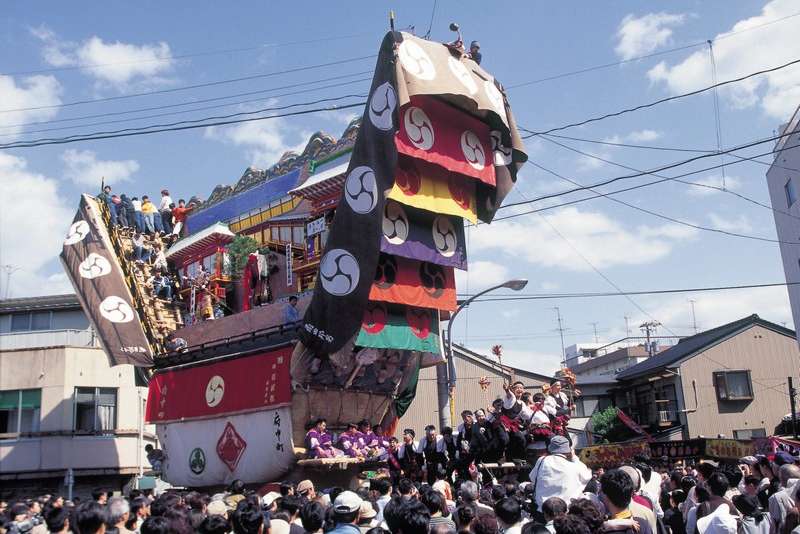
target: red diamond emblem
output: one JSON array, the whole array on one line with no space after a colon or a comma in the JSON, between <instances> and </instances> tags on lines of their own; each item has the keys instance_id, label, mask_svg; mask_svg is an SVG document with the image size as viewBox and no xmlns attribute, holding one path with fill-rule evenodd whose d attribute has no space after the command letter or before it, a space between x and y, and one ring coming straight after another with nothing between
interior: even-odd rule
<instances>
[{"instance_id":1,"label":"red diamond emblem","mask_svg":"<svg viewBox=\"0 0 800 534\"><path fill-rule=\"evenodd\" d=\"M247 445L245 441L229 421L224 430L217 443L216 451L219 457L232 473L235 470L246 449Z\"/></svg>"}]
</instances>

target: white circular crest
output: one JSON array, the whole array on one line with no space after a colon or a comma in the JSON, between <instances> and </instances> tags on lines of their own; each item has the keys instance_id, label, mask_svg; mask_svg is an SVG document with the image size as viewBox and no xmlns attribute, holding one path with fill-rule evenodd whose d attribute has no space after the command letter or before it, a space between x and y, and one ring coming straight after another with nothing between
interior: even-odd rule
<instances>
[{"instance_id":1,"label":"white circular crest","mask_svg":"<svg viewBox=\"0 0 800 534\"><path fill-rule=\"evenodd\" d=\"M461 136L461 148L466 160L471 166L477 170L481 170L485 167L486 159L485 150L477 135L470 130L465 130Z\"/></svg>"},{"instance_id":2,"label":"white circular crest","mask_svg":"<svg viewBox=\"0 0 800 534\"><path fill-rule=\"evenodd\" d=\"M433 222L432 229L433 243L438 253L444 257L449 258L454 255L458 246L458 239L454 228L449 218L443 215L438 215Z\"/></svg>"},{"instance_id":3,"label":"white circular crest","mask_svg":"<svg viewBox=\"0 0 800 534\"><path fill-rule=\"evenodd\" d=\"M416 147L423 150L429 150L433 146L435 138L432 122L424 111L418 107L411 106L406 109L404 116L404 123L406 134L410 142Z\"/></svg>"},{"instance_id":4,"label":"white circular crest","mask_svg":"<svg viewBox=\"0 0 800 534\"><path fill-rule=\"evenodd\" d=\"M99 308L100 314L106 319L113 323L126 323L131 321L135 318L135 314L133 310L125 300L118 296L114 295L107 297L100 303Z\"/></svg>"},{"instance_id":5,"label":"white circular crest","mask_svg":"<svg viewBox=\"0 0 800 534\"><path fill-rule=\"evenodd\" d=\"M490 137L492 146L494 165L499 166L506 166L511 164L512 160L512 149L504 145L502 141L502 133L496 130L490 131Z\"/></svg>"},{"instance_id":6,"label":"white circular crest","mask_svg":"<svg viewBox=\"0 0 800 534\"><path fill-rule=\"evenodd\" d=\"M382 225L382 230L385 237L390 244L395 245L400 245L404 243L408 237L409 231L409 224L407 216L401 204L395 201L391 200L386 203Z\"/></svg>"},{"instance_id":7,"label":"white circular crest","mask_svg":"<svg viewBox=\"0 0 800 534\"><path fill-rule=\"evenodd\" d=\"M412 75L423 80L431 80L435 78L436 72L433 62L423 48L416 43L410 40L405 40L399 45L398 55L403 68Z\"/></svg>"},{"instance_id":8,"label":"white circular crest","mask_svg":"<svg viewBox=\"0 0 800 534\"><path fill-rule=\"evenodd\" d=\"M333 249L325 254L321 260L320 269L320 277L323 288L329 293L336 296L345 296L355 290L359 282L360 272L359 264L354 256L344 249Z\"/></svg>"},{"instance_id":9,"label":"white circular crest","mask_svg":"<svg viewBox=\"0 0 800 534\"><path fill-rule=\"evenodd\" d=\"M72 245L81 241L88 235L90 234L90 228L88 223L84 220L80 220L73 223L70 227L65 238L64 245Z\"/></svg>"},{"instance_id":10,"label":"white circular crest","mask_svg":"<svg viewBox=\"0 0 800 534\"><path fill-rule=\"evenodd\" d=\"M397 103L397 97L394 89L389 82L385 82L376 88L371 96L369 106L369 116L370 120L375 127L381 130L387 131L393 129L393 113Z\"/></svg>"},{"instance_id":11,"label":"white circular crest","mask_svg":"<svg viewBox=\"0 0 800 534\"><path fill-rule=\"evenodd\" d=\"M220 404L223 398L225 391L225 386L224 379L218 375L213 375L207 384L205 392L205 400L208 406L213 408Z\"/></svg>"},{"instance_id":12,"label":"white circular crest","mask_svg":"<svg viewBox=\"0 0 800 534\"><path fill-rule=\"evenodd\" d=\"M451 72L465 87L469 93L474 95L478 90L477 84L469 70L463 63L452 56L448 56L448 65Z\"/></svg>"},{"instance_id":13,"label":"white circular crest","mask_svg":"<svg viewBox=\"0 0 800 534\"><path fill-rule=\"evenodd\" d=\"M504 102L502 93L496 87L493 80L484 80L484 89L490 104L499 115L505 120L506 116Z\"/></svg>"},{"instance_id":14,"label":"white circular crest","mask_svg":"<svg viewBox=\"0 0 800 534\"><path fill-rule=\"evenodd\" d=\"M78 267L78 272L82 278L92 279L109 274L112 269L110 262L104 257L96 253L92 252L87 256L85 260L80 263Z\"/></svg>"},{"instance_id":15,"label":"white circular crest","mask_svg":"<svg viewBox=\"0 0 800 534\"><path fill-rule=\"evenodd\" d=\"M358 166L351 171L348 175L345 184L345 198L348 204L354 212L361 214L366 214L373 210L376 205L378 200L377 183L373 169L367 166Z\"/></svg>"}]
</instances>

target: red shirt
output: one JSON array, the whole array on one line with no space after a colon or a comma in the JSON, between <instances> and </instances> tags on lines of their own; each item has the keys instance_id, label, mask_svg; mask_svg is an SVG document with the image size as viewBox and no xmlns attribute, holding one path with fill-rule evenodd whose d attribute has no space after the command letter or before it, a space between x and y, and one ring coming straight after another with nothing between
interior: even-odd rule
<instances>
[{"instance_id":1,"label":"red shirt","mask_svg":"<svg viewBox=\"0 0 800 534\"><path fill-rule=\"evenodd\" d=\"M193 210L193 207L176 207L172 209L172 214L175 219L175 222L186 222L187 214Z\"/></svg>"}]
</instances>

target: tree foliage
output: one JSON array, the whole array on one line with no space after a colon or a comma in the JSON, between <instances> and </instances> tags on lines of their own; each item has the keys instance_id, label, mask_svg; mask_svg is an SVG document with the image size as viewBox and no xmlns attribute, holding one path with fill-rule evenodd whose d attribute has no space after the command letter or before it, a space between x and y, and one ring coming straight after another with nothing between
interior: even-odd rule
<instances>
[{"instance_id":1,"label":"tree foliage","mask_svg":"<svg viewBox=\"0 0 800 534\"><path fill-rule=\"evenodd\" d=\"M237 235L227 247L230 263L230 274L233 279L237 279L241 278L245 266L248 260L249 255L258 250L258 244L256 240L248 236Z\"/></svg>"},{"instance_id":2,"label":"tree foliage","mask_svg":"<svg viewBox=\"0 0 800 534\"><path fill-rule=\"evenodd\" d=\"M626 426L618 417L616 407L611 406L603 410L593 413L591 420L592 432L596 435L598 443L610 443L627 440L636 434Z\"/></svg>"}]
</instances>

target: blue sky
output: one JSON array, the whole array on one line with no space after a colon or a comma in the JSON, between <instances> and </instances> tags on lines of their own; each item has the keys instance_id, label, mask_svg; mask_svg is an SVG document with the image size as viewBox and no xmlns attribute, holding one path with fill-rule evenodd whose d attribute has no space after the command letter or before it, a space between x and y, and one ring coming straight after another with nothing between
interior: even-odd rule
<instances>
[{"instance_id":1,"label":"blue sky","mask_svg":"<svg viewBox=\"0 0 800 534\"><path fill-rule=\"evenodd\" d=\"M243 77L374 54L387 27L387 12L394 6L399 29L413 25L418 35L426 33L433 2L363 2L332 3L240 2L234 6L205 2L85 3L80 11L65 3L4 2L0 59L0 75L0 110L48 106ZM286 149L302 147L314 130L339 136L354 111L349 110L185 132L0 151L0 264L17 266L8 289L0 278L0 295L20 296L67 291L69 286L55 257L81 191L95 191L102 175L120 192L155 195L165 186L177 197L207 196L216 184L236 182L247 166L269 167ZM507 86L714 39L735 30L737 34L714 41L719 81L800 58L800 16L760 28L749 29L800 11L793 0L555 3L514 2L497 9L493 3L439 0L433 21L432 38L450 40L449 22L458 21L467 40L480 39L486 68ZM525 277L531 281L526 292L610 291L614 289L582 257L625 290L776 282L784 280L777 244L723 236L669 223L602 198L540 215L529 215L469 230L471 273L459 277L459 290L471 292L506 278ZM560 348L552 305L561 307L567 344L593 340L592 321L605 341L624 336L624 315L634 326L654 316L676 334L692 333L689 297L696 300L698 326L705 329L754 312L776 322L791 321L785 288L720 293L635 297L635 304L621 297L556 301L488 302L475 305L455 326L457 340L485 353L495 341L505 345L508 361L530 369L551 372L557 365ZM586 73L508 90L518 123L534 130L546 129L707 85L711 79L707 48L695 47ZM305 82L373 70L373 59L201 89L78 105L0 114L0 140L11 141L201 117L366 92L367 82L192 113L34 134L25 131L148 115L159 111L31 126L15 125L180 103ZM627 143L714 150L717 144L711 92L559 133L576 137ZM800 66L719 91L722 144L728 146L770 136L800 102ZM618 195L622 200L690 222L774 239L773 213L731 196L673 182ZM567 151L542 139L527 144L531 160L584 184L626 172ZM560 140L569 145L635 168L649 168L686 158L688 153L622 148ZM735 191L769 204L763 165L748 163L726 167L727 185ZM510 202L566 189L572 186L528 165ZM719 171L692 175L691 180L720 185ZM197 55L240 47L254 50ZM746 153L767 152L768 144Z\"/></svg>"}]
</instances>

